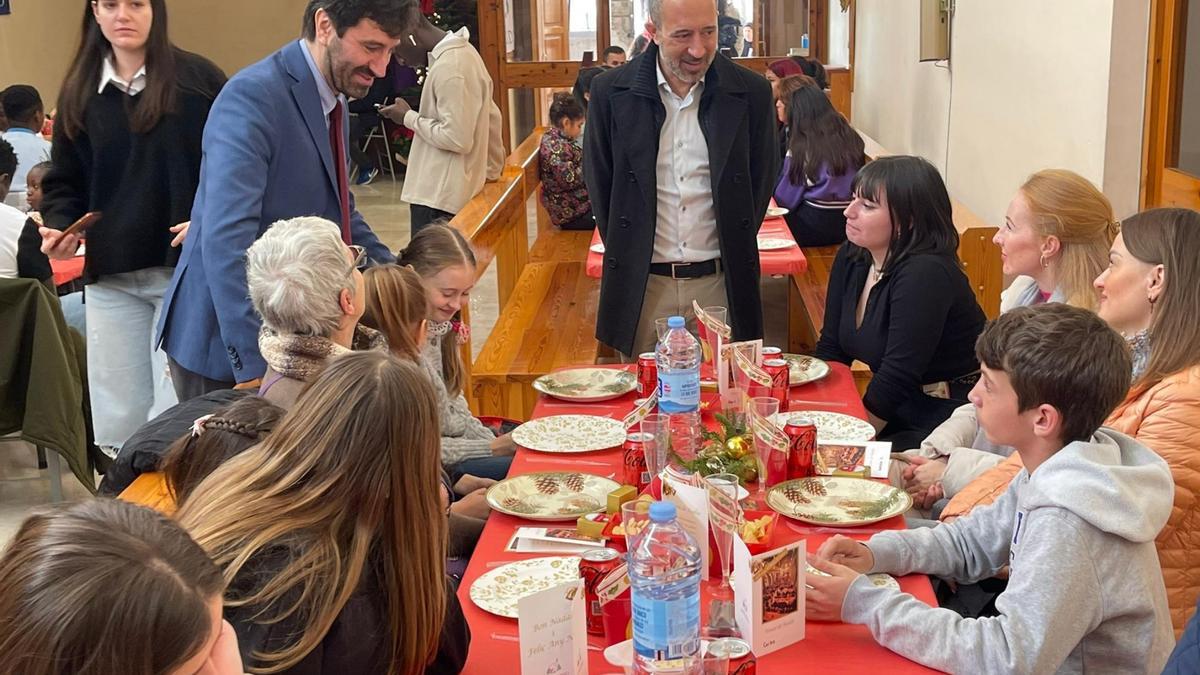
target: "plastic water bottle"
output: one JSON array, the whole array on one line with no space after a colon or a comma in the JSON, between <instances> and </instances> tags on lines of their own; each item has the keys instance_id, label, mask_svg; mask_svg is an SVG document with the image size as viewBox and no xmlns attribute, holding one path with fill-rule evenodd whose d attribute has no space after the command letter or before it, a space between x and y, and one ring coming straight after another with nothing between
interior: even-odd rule
<instances>
[{"instance_id":1,"label":"plastic water bottle","mask_svg":"<svg viewBox=\"0 0 1200 675\"><path fill-rule=\"evenodd\" d=\"M654 502L649 509L650 523L641 541L632 553L629 568L631 587L635 673L697 673L700 667L700 601L701 555L696 542L677 522L675 505L669 502Z\"/></svg>"},{"instance_id":2,"label":"plastic water bottle","mask_svg":"<svg viewBox=\"0 0 1200 675\"><path fill-rule=\"evenodd\" d=\"M699 440L701 425L699 409L700 397L700 367L702 352L698 340L687 331L683 317L673 316L668 319L668 329L656 348L659 411L670 417L672 451L686 459L694 458Z\"/></svg>"}]
</instances>

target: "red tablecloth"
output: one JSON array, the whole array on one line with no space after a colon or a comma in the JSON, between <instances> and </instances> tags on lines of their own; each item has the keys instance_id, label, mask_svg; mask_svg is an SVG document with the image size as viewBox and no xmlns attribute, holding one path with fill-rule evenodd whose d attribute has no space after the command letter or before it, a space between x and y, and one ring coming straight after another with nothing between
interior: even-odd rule
<instances>
[{"instance_id":1,"label":"red tablecloth","mask_svg":"<svg viewBox=\"0 0 1200 675\"><path fill-rule=\"evenodd\" d=\"M805 257L799 246L794 245L787 248L760 252L760 271L763 276L801 274L807 269L807 263ZM758 234L759 238L770 238L785 239L794 242L794 238L782 217L765 219ZM603 254L590 249L586 264L586 274L593 278L601 278L603 266ZM598 230L595 229L591 245L602 244Z\"/></svg>"},{"instance_id":2,"label":"red tablecloth","mask_svg":"<svg viewBox=\"0 0 1200 675\"><path fill-rule=\"evenodd\" d=\"M81 277L84 265L85 256L76 256L66 260L51 260L50 262L53 274L54 283L56 287L70 282Z\"/></svg>"},{"instance_id":3,"label":"red tablecloth","mask_svg":"<svg viewBox=\"0 0 1200 675\"><path fill-rule=\"evenodd\" d=\"M519 672L520 662L517 621L490 614L476 607L469 597L469 588L476 578L504 562L537 556L502 551L518 526L534 526L538 524L495 512L490 517L460 587L459 597L472 632L471 646L464 673L494 675ZM865 626L809 621L804 641L758 659L758 674L793 673L801 666L806 672L854 673L909 673L932 672L878 645ZM790 389L791 409L816 409L867 417L847 366L831 363L832 372L825 379ZM533 417L580 413L621 417L633 409L633 393L613 401L583 405L542 397L534 410ZM832 534L830 529L811 527L781 517L773 543L776 547L803 538L810 553ZM565 465L547 460L567 457L518 449L509 475L538 471L564 470ZM581 465L583 471L602 475L621 471L622 455L620 448L574 456L591 464ZM899 578L901 589L932 605L937 604L929 581L926 576L916 575ZM608 673L616 671L602 656L603 640L597 636L589 636L589 643L602 649L589 649L591 673ZM836 530L863 540L879 529L901 529L905 526L901 516L868 527Z\"/></svg>"}]
</instances>

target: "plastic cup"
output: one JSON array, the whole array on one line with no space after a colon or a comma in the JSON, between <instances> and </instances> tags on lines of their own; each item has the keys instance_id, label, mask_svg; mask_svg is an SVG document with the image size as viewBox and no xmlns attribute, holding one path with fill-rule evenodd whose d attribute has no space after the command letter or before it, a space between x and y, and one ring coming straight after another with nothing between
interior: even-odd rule
<instances>
[{"instance_id":1,"label":"plastic cup","mask_svg":"<svg viewBox=\"0 0 1200 675\"><path fill-rule=\"evenodd\" d=\"M651 502L644 500L634 500L621 504L621 525L625 533L625 538L628 554L631 561L634 552L650 524L649 507Z\"/></svg>"}]
</instances>

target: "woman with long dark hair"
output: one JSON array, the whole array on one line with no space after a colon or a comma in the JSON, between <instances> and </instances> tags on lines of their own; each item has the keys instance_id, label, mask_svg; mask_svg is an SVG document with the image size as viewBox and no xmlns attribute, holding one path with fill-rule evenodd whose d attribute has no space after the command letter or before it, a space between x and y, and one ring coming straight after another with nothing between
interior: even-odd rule
<instances>
[{"instance_id":1,"label":"woman with long dark hair","mask_svg":"<svg viewBox=\"0 0 1200 675\"><path fill-rule=\"evenodd\" d=\"M54 128L53 167L43 179L43 251L56 260L74 257L81 237L61 232L88 211L102 212L100 220L88 231L85 270L89 380L96 444L114 453L140 425L175 402L164 355L153 346L153 330L186 227L200 174L202 135L208 112L226 77L212 62L174 47L169 40L165 0L100 0L84 3L80 42L61 90Z\"/></svg>"},{"instance_id":2,"label":"woman with long dark hair","mask_svg":"<svg viewBox=\"0 0 1200 675\"><path fill-rule=\"evenodd\" d=\"M787 116L788 148L775 194L775 203L789 209L786 219L793 236L800 246L824 246L838 244L846 240L846 220L843 212L851 204L851 187L858 171L865 162L864 141L843 116L834 109L827 96L809 79L807 83L795 89L786 100L781 100L778 105ZM782 81L779 90L784 91L796 75Z\"/></svg>"},{"instance_id":3,"label":"woman with long dark hair","mask_svg":"<svg viewBox=\"0 0 1200 675\"><path fill-rule=\"evenodd\" d=\"M815 354L820 358L849 364L858 359L869 365L873 374L863 399L882 440L891 440L899 447L914 447L964 402L980 373L973 345L986 322L957 256L959 237L953 222L950 198L938 170L922 157L893 156L874 160L858 172L853 184L853 200L845 211L847 243L839 249L831 271L822 332Z\"/></svg>"}]
</instances>

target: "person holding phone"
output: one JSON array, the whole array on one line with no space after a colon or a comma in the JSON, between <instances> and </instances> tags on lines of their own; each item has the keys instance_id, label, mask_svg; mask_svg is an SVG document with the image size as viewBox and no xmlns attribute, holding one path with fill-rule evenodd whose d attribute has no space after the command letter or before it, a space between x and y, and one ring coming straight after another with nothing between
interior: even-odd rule
<instances>
[{"instance_id":1,"label":"person holding phone","mask_svg":"<svg viewBox=\"0 0 1200 675\"><path fill-rule=\"evenodd\" d=\"M400 94L398 71L401 67L396 59L392 58L388 62L385 76L376 78L364 97L350 101L347 108L351 114L349 120L349 141L348 150L356 172L354 180L356 185L366 185L372 182L380 171L372 154L367 152L364 141L372 130L379 128L381 120L379 109L395 99Z\"/></svg>"},{"instance_id":2,"label":"person holding phone","mask_svg":"<svg viewBox=\"0 0 1200 675\"><path fill-rule=\"evenodd\" d=\"M154 328L179 250L178 241L189 216L200 174L201 140L209 109L226 80L221 70L205 58L176 48L168 39L166 0L105 0L84 3L81 39L59 97L52 154L53 164L43 179L41 250L54 260L74 257L86 229L88 238L84 272L89 384L96 444L111 456L141 424L176 402L164 354L153 349Z\"/></svg>"}]
</instances>

